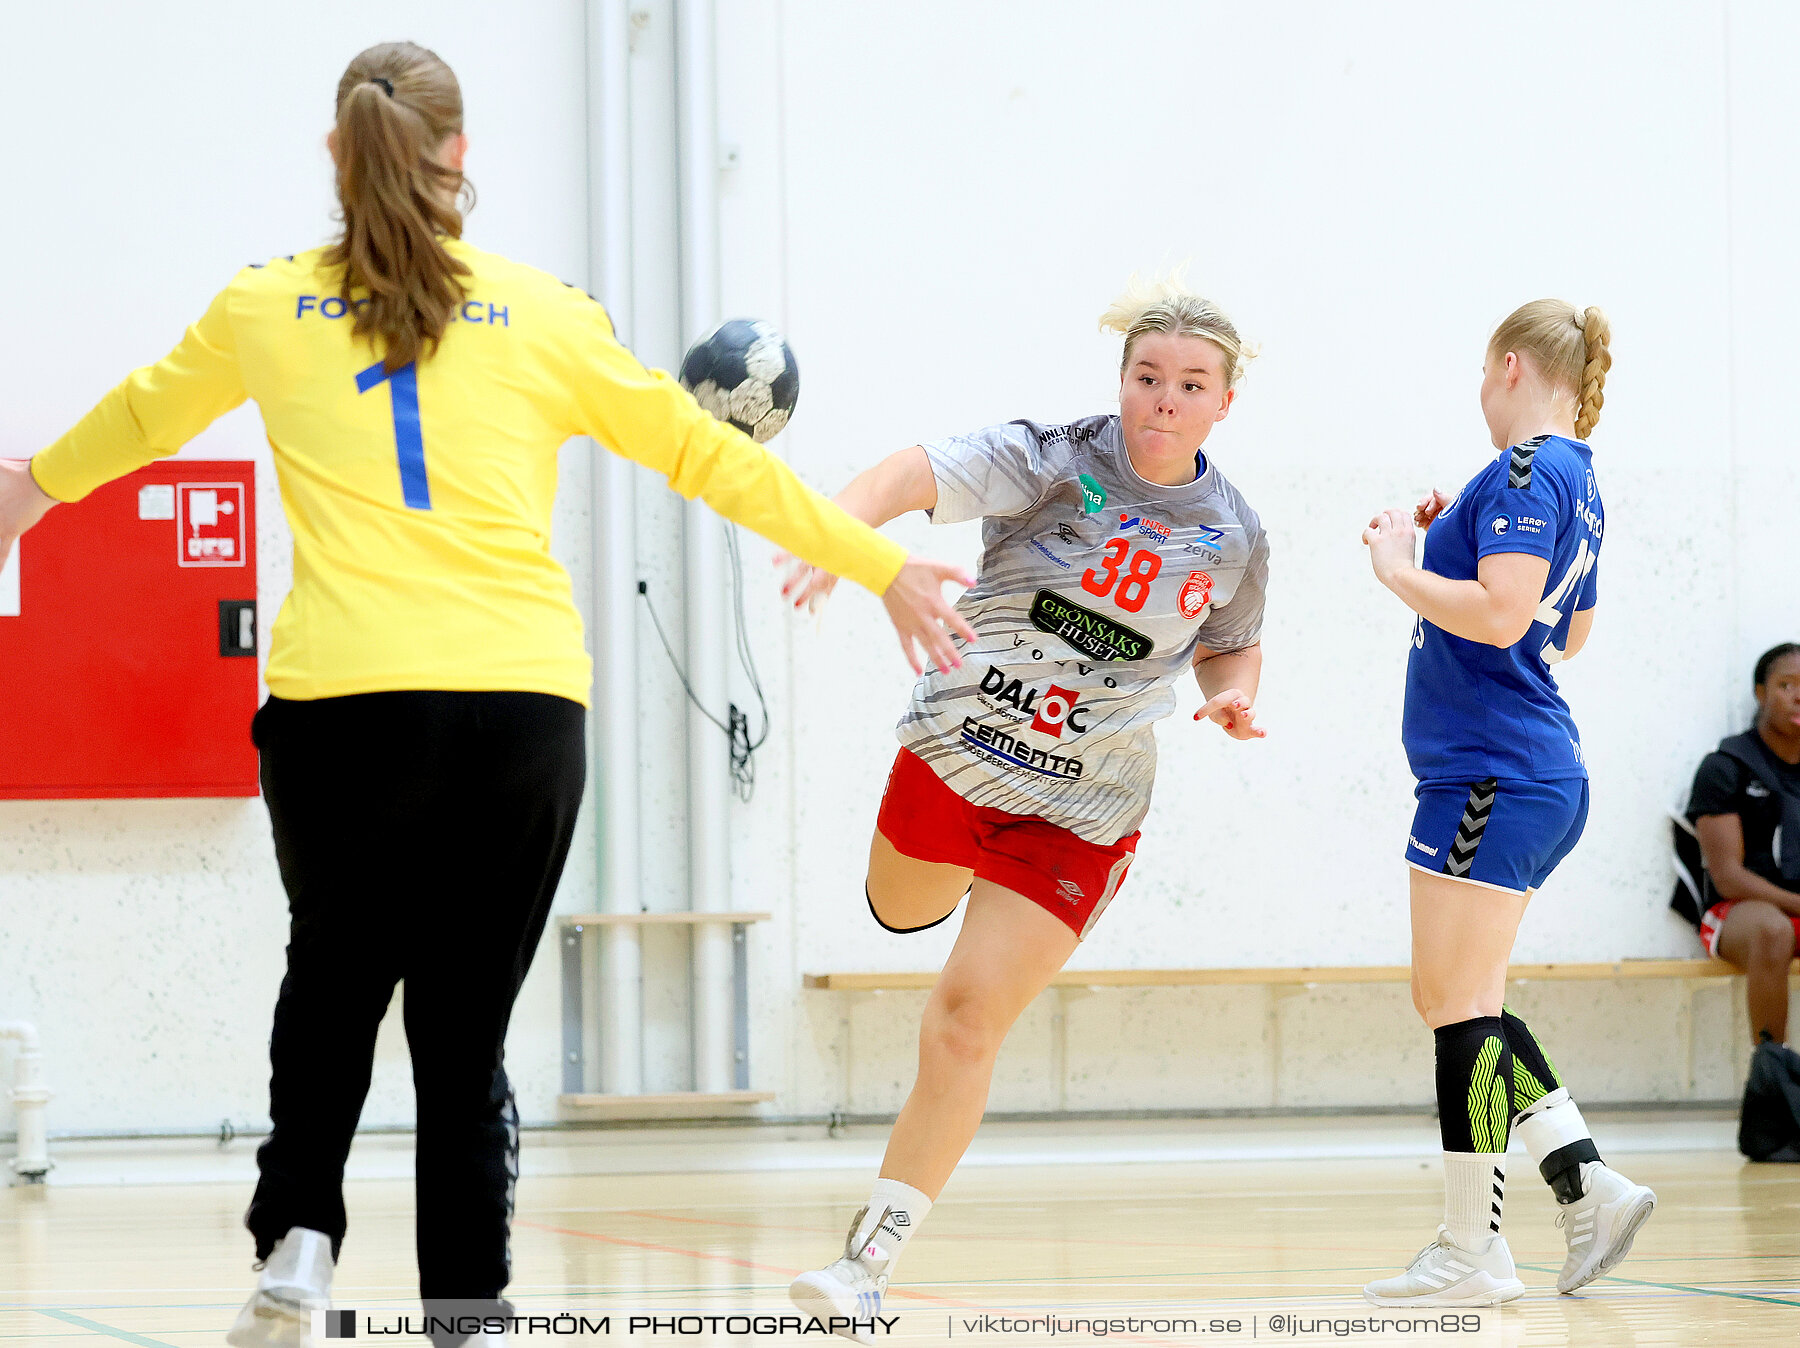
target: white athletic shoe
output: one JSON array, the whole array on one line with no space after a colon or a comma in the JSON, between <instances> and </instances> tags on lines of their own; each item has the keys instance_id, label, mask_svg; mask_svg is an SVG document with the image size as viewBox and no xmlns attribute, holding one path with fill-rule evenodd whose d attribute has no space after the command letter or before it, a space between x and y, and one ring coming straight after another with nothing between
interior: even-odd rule
<instances>
[{"instance_id":1,"label":"white athletic shoe","mask_svg":"<svg viewBox=\"0 0 1800 1348\"><path fill-rule=\"evenodd\" d=\"M256 1266L260 1271L257 1287L225 1337L234 1348L313 1348L312 1311L330 1309L330 1287L334 1266L329 1235L295 1226L277 1243L268 1258Z\"/></svg>"},{"instance_id":2,"label":"white athletic shoe","mask_svg":"<svg viewBox=\"0 0 1800 1348\"><path fill-rule=\"evenodd\" d=\"M1440 1224L1435 1242L1425 1247L1400 1276L1372 1282L1364 1287L1365 1299L1376 1306L1488 1306L1510 1301L1524 1294L1524 1284L1517 1278L1511 1253L1503 1237L1494 1234L1479 1253L1455 1245L1446 1226Z\"/></svg>"},{"instance_id":3,"label":"white athletic shoe","mask_svg":"<svg viewBox=\"0 0 1800 1348\"><path fill-rule=\"evenodd\" d=\"M789 1297L798 1310L828 1323L832 1318L867 1321L878 1315L888 1283L888 1269L891 1262L873 1243L858 1243L869 1209L865 1206L854 1218L847 1237L844 1255L823 1269L801 1274L790 1284ZM848 1326L836 1328L835 1333L865 1345L874 1343L873 1335Z\"/></svg>"},{"instance_id":4,"label":"white athletic shoe","mask_svg":"<svg viewBox=\"0 0 1800 1348\"><path fill-rule=\"evenodd\" d=\"M1557 1223L1564 1228L1569 1253L1557 1282L1559 1292L1570 1293L1608 1272L1628 1254L1636 1234L1653 1213L1656 1195L1598 1161L1583 1162L1581 1175L1584 1197L1561 1208Z\"/></svg>"}]
</instances>

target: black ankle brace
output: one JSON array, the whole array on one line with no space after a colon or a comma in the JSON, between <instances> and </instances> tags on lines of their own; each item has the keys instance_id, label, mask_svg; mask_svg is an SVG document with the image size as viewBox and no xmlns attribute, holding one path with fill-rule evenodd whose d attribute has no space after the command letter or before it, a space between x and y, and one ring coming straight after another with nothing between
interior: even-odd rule
<instances>
[{"instance_id":1,"label":"black ankle brace","mask_svg":"<svg viewBox=\"0 0 1800 1348\"><path fill-rule=\"evenodd\" d=\"M1591 1138L1582 1138L1549 1154L1540 1165L1540 1174L1552 1188L1559 1204L1566 1205L1579 1200L1584 1194L1580 1179L1580 1168L1583 1163L1600 1161L1601 1157Z\"/></svg>"}]
</instances>

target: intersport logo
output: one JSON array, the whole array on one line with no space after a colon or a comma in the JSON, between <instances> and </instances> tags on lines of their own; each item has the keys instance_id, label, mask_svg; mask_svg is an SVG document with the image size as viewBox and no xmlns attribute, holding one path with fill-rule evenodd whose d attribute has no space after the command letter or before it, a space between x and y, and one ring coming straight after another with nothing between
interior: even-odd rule
<instances>
[{"instance_id":1,"label":"intersport logo","mask_svg":"<svg viewBox=\"0 0 1800 1348\"><path fill-rule=\"evenodd\" d=\"M1122 513L1119 517L1119 532L1126 533L1134 531L1143 536L1166 541L1171 537L1171 525L1154 519Z\"/></svg>"}]
</instances>

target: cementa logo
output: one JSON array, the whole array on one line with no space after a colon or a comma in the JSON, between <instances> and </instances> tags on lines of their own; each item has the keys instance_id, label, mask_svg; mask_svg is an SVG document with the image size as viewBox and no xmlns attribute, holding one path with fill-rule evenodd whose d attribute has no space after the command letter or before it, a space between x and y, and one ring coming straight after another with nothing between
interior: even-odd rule
<instances>
[{"instance_id":1,"label":"cementa logo","mask_svg":"<svg viewBox=\"0 0 1800 1348\"><path fill-rule=\"evenodd\" d=\"M1084 473L1078 476L1084 503L1084 514L1095 514L1105 508L1107 496L1104 488L1089 474Z\"/></svg>"}]
</instances>

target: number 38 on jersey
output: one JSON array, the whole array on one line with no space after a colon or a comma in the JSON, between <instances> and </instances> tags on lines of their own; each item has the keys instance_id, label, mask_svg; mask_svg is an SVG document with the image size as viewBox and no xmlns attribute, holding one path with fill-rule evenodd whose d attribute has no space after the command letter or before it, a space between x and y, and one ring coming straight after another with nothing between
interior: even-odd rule
<instances>
[{"instance_id":1,"label":"number 38 on jersey","mask_svg":"<svg viewBox=\"0 0 1800 1348\"><path fill-rule=\"evenodd\" d=\"M1111 594L1119 609L1133 613L1141 611L1148 597L1150 586L1161 570L1162 558L1152 549L1132 550L1130 541L1122 537L1113 537L1105 546L1100 566L1088 569L1082 577L1082 587L1090 593L1103 598Z\"/></svg>"}]
</instances>

